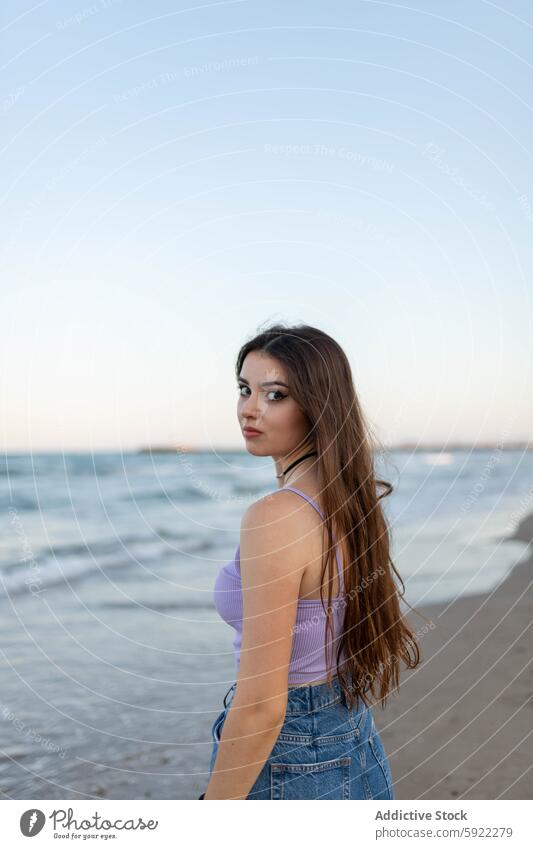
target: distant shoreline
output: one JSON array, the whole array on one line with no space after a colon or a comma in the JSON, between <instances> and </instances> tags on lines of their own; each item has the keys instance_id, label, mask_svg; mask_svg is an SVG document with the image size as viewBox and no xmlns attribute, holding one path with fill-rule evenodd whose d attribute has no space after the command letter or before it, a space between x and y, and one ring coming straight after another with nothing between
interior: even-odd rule
<instances>
[{"instance_id":1,"label":"distant shoreline","mask_svg":"<svg viewBox=\"0 0 533 849\"><path fill-rule=\"evenodd\" d=\"M242 454L247 452L245 447L218 446L202 447L187 445L168 446L164 445L132 447L127 449L119 448L102 448L38 449L25 450L19 449L4 450L1 455L5 458L27 456L47 455L52 456L89 456L118 454L122 456L132 456L156 454L196 454L200 455L235 454ZM451 443L445 446L441 444L431 443L426 444L405 442L392 445L383 445L386 453L419 453L452 454L456 452L507 451L533 451L533 442L483 443L472 444L468 443ZM381 453L379 447L376 453Z\"/></svg>"},{"instance_id":2,"label":"distant shoreline","mask_svg":"<svg viewBox=\"0 0 533 849\"><path fill-rule=\"evenodd\" d=\"M466 443L452 443L445 446L434 443L423 444L405 442L386 446L386 450L390 452L443 453L452 453L462 451L513 450L520 450L529 451L533 450L533 443L524 442L492 443L478 443L474 445ZM144 446L137 449L137 454L174 453L206 454L221 453L241 453L245 452L245 447L217 447L205 448L190 446L181 446Z\"/></svg>"}]
</instances>

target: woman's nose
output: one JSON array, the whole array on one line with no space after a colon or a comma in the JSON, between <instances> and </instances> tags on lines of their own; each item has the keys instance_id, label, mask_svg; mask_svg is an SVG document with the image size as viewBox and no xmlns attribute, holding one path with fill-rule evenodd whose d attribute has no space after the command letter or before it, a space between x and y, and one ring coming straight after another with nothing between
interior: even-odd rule
<instances>
[{"instance_id":1,"label":"woman's nose","mask_svg":"<svg viewBox=\"0 0 533 849\"><path fill-rule=\"evenodd\" d=\"M260 417L263 411L263 405L261 404L259 396L253 394L246 397L241 407L241 415L255 419Z\"/></svg>"}]
</instances>

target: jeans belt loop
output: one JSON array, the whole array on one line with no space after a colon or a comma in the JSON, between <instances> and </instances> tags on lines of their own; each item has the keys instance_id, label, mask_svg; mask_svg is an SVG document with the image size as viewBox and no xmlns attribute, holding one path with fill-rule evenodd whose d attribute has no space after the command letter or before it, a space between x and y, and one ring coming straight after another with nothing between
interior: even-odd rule
<instances>
[{"instance_id":1,"label":"jeans belt loop","mask_svg":"<svg viewBox=\"0 0 533 849\"><path fill-rule=\"evenodd\" d=\"M231 686L227 692L224 697L224 706L226 709L227 705L226 701L231 692L235 687L236 686L235 683L231 685Z\"/></svg>"}]
</instances>

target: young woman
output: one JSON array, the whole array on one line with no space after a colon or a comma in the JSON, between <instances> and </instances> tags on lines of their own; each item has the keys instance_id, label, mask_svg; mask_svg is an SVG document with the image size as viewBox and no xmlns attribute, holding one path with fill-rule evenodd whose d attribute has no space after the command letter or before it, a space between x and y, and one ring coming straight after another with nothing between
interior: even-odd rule
<instances>
[{"instance_id":1,"label":"young woman","mask_svg":"<svg viewBox=\"0 0 533 849\"><path fill-rule=\"evenodd\" d=\"M319 329L305 325L291 327L275 324L246 343L237 356L236 370L239 394L237 412L248 452L259 457L272 456L279 488L253 503L244 513L235 559L221 569L213 591L217 611L235 630L236 680L224 698L224 708L212 725L213 746L207 787L202 799L395 799L391 772L369 703L376 696L384 708L389 690L398 688L400 662L413 669L420 661L419 645L399 609L404 585L389 555L389 532L379 499L393 491L391 485L375 478L370 434L356 395L349 363L339 344ZM402 582L402 594L396 588L393 571Z\"/></svg>"}]
</instances>

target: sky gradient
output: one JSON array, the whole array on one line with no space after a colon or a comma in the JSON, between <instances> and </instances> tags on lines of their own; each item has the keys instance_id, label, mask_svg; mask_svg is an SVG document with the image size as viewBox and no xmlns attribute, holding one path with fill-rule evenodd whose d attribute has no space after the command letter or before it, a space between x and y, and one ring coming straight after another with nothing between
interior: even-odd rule
<instances>
[{"instance_id":1,"label":"sky gradient","mask_svg":"<svg viewBox=\"0 0 533 849\"><path fill-rule=\"evenodd\" d=\"M162 442L235 447L243 444L236 417L235 357L241 344L262 326L277 319L315 324L334 336L348 353L361 403L383 440L443 441L531 439L533 419L532 340L533 140L533 9L528 2L426 2L408 6L393 2L343 2L292 4L278 2L176 3L106 2L3 3L2 181L3 241L1 309L0 442L3 451L130 449Z\"/></svg>"}]
</instances>

